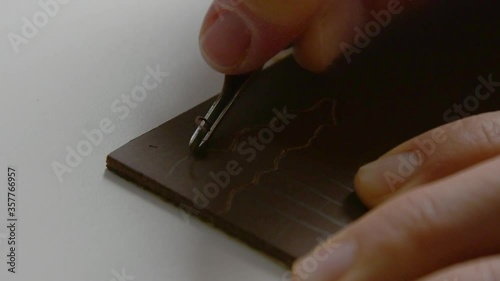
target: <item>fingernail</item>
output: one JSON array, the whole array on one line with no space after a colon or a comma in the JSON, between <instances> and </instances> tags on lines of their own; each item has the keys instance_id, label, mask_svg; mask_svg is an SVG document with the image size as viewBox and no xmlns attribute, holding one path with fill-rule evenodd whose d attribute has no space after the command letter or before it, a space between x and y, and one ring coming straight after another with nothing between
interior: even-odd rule
<instances>
[{"instance_id":1,"label":"fingernail","mask_svg":"<svg viewBox=\"0 0 500 281\"><path fill-rule=\"evenodd\" d=\"M302 281L332 281L341 277L350 267L354 260L357 249L357 244L353 241L348 241L333 243L329 242L321 245L304 257L298 260L294 265L292 271L293 280Z\"/></svg>"},{"instance_id":2,"label":"fingernail","mask_svg":"<svg viewBox=\"0 0 500 281\"><path fill-rule=\"evenodd\" d=\"M247 55L251 40L251 34L246 24L239 15L232 11L226 10L218 11L218 17L211 25L202 32L200 43L203 54L206 60L216 68L221 69L234 68L244 61Z\"/></svg>"},{"instance_id":3,"label":"fingernail","mask_svg":"<svg viewBox=\"0 0 500 281\"><path fill-rule=\"evenodd\" d=\"M360 168L356 177L356 183L357 187L362 189L367 194L368 194L374 198L380 198L396 191L413 177L417 172L419 168L424 163L424 155L419 149L411 152L406 152L398 154L385 156Z\"/></svg>"}]
</instances>

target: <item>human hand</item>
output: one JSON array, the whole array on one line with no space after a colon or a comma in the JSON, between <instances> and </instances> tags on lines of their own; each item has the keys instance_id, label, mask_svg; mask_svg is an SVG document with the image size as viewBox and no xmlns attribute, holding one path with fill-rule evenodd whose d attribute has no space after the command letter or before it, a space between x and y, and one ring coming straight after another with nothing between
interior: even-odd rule
<instances>
[{"instance_id":1,"label":"human hand","mask_svg":"<svg viewBox=\"0 0 500 281\"><path fill-rule=\"evenodd\" d=\"M463 119L440 127L406 142L359 170L355 180L357 192L366 204L376 208L368 214L295 263L293 271L295 280L324 281L389 281L414 280L425 281L500 280L500 156L500 111Z\"/></svg>"},{"instance_id":2,"label":"human hand","mask_svg":"<svg viewBox=\"0 0 500 281\"><path fill-rule=\"evenodd\" d=\"M380 29L389 24L394 17L408 7L425 2L425 0L414 1L408 0L296 0L292 1L278 0L214 0L213 4L209 10L201 29L200 39L201 51L207 62L218 71L230 74L239 74L249 72L260 68L273 56L288 46L293 45L297 61L304 67L312 71L319 72L328 67L334 59L342 53L351 52L342 43L350 44L354 41L357 31L370 27L367 23L373 21Z\"/></svg>"}]
</instances>

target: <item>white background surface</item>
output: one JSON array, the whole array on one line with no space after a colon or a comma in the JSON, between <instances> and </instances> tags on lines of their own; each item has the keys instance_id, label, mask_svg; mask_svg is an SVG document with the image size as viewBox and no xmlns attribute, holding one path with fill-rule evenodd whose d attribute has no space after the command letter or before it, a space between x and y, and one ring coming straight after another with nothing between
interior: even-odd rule
<instances>
[{"instance_id":1,"label":"white background surface","mask_svg":"<svg viewBox=\"0 0 500 281\"><path fill-rule=\"evenodd\" d=\"M280 280L285 269L240 243L194 219L184 218L177 209L105 170L105 156L128 141L172 118L218 92L223 78L206 66L198 51L198 30L210 0L106 0L71 0L25 44L20 45L17 55L7 37L10 31L20 35L24 17L31 19L40 8L36 1L3 0L0 12L0 217L0 280L101 281L119 280L112 273L123 269L136 280L204 281L209 280ZM110 118L116 128L70 173L64 174L62 183L58 180L51 166L54 161L65 163L66 146L74 147L83 139L82 130L97 129L102 118ZM9 164L18 168L18 261L15 275L7 273L6 212L6 171ZM121 121L110 108L112 102L124 94L130 95L131 88L141 85L147 66L154 68L159 64L162 71L170 73L167 79Z\"/></svg>"}]
</instances>

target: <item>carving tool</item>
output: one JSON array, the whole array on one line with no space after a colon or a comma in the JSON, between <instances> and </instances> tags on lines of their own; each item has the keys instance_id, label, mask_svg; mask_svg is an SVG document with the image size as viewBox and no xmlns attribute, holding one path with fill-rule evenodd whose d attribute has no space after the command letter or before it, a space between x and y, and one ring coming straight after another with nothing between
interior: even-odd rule
<instances>
[{"instance_id":1,"label":"carving tool","mask_svg":"<svg viewBox=\"0 0 500 281\"><path fill-rule=\"evenodd\" d=\"M201 116L197 117L196 122L198 126L191 138L189 144L190 149L194 155L199 155L203 152L207 142L228 110L237 98L240 90L250 78L252 74L245 74L243 75L226 75L225 78L222 90L218 97L207 113L204 117Z\"/></svg>"}]
</instances>

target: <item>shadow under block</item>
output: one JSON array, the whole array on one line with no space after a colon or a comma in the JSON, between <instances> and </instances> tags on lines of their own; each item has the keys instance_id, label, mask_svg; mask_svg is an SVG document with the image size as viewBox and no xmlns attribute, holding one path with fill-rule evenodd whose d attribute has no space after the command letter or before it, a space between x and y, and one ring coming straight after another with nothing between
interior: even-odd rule
<instances>
[{"instance_id":1,"label":"shadow under block","mask_svg":"<svg viewBox=\"0 0 500 281\"><path fill-rule=\"evenodd\" d=\"M360 166L375 159L399 143L435 127L461 117L453 108L474 95L481 76L487 79L491 74L494 81L500 81L498 35L499 22L492 9L462 1L454 2L456 9L452 14L444 8L447 2L442 0L442 5L416 14L397 24L399 29L388 27L384 34L373 40L372 45L353 57L354 61L349 65L341 59L326 73L320 75L306 72L289 58L263 71L248 84L213 136L205 157L197 159L190 154L188 142L196 127L195 118L206 113L214 99L207 101L153 130L131 141L108 156L107 165L110 170L200 217L233 236L289 265L298 257L312 249L319 242L367 212L353 192L353 177ZM499 88L486 99L478 102L468 114L475 114L499 109Z\"/></svg>"}]
</instances>

